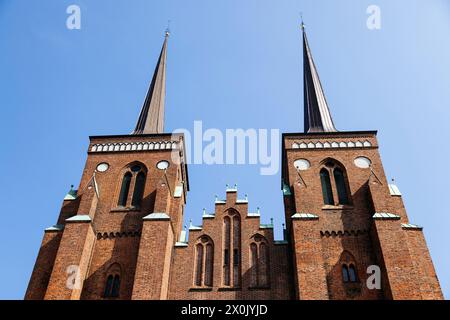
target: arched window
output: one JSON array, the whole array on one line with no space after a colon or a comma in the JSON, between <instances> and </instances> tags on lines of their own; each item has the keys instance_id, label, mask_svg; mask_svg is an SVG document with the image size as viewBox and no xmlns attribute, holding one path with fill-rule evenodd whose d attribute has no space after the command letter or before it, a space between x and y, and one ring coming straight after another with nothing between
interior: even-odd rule
<instances>
[{"instance_id":1,"label":"arched window","mask_svg":"<svg viewBox=\"0 0 450 320\"><path fill-rule=\"evenodd\" d=\"M139 207L141 204L142 199L144 191L146 176L145 178L145 173L141 171L141 172L138 173L133 194L132 202L132 206Z\"/></svg>"},{"instance_id":2,"label":"arched window","mask_svg":"<svg viewBox=\"0 0 450 320\"><path fill-rule=\"evenodd\" d=\"M343 264L345 265L342 265L342 278L344 283L350 282L349 281L349 271L347 265Z\"/></svg>"},{"instance_id":3,"label":"arched window","mask_svg":"<svg viewBox=\"0 0 450 320\"><path fill-rule=\"evenodd\" d=\"M267 242L263 236L258 234L253 237L253 241L250 245L250 259L251 267L250 265L251 275L251 286L256 287L269 287L269 254Z\"/></svg>"},{"instance_id":4,"label":"arched window","mask_svg":"<svg viewBox=\"0 0 450 320\"><path fill-rule=\"evenodd\" d=\"M197 241L196 247L195 271L194 282L195 286L213 286L213 274L214 252L214 247L211 239L207 236L201 236Z\"/></svg>"},{"instance_id":5,"label":"arched window","mask_svg":"<svg viewBox=\"0 0 450 320\"><path fill-rule=\"evenodd\" d=\"M129 172L126 172L123 178L120 192L118 205L121 206L126 206L129 192L132 176L133 175Z\"/></svg>"},{"instance_id":6,"label":"arched window","mask_svg":"<svg viewBox=\"0 0 450 320\"><path fill-rule=\"evenodd\" d=\"M322 189L323 199L325 205L347 205L351 202L348 182L344 167L335 160L333 159L328 159L322 163L324 163L322 168L320 171L320 176Z\"/></svg>"},{"instance_id":7,"label":"arched window","mask_svg":"<svg viewBox=\"0 0 450 320\"><path fill-rule=\"evenodd\" d=\"M140 208L144 194L146 179L147 170L143 164L136 163L132 163L125 168L118 199L118 206L123 207L135 209L140 209ZM132 195L130 198L130 193Z\"/></svg>"},{"instance_id":8,"label":"arched window","mask_svg":"<svg viewBox=\"0 0 450 320\"><path fill-rule=\"evenodd\" d=\"M328 170L324 168L320 172L321 183L322 187L322 191L324 204L329 205L334 205L333 195L332 190L329 172Z\"/></svg>"},{"instance_id":9,"label":"arched window","mask_svg":"<svg viewBox=\"0 0 450 320\"><path fill-rule=\"evenodd\" d=\"M340 168L336 167L334 170L334 177L338 196L339 204L348 204L347 188L346 186L344 174L342 170Z\"/></svg>"},{"instance_id":10,"label":"arched window","mask_svg":"<svg viewBox=\"0 0 450 320\"><path fill-rule=\"evenodd\" d=\"M239 287L241 280L241 258L240 217L238 212L234 210L229 210L227 215L224 217L223 238L223 285L228 286Z\"/></svg>"}]
</instances>

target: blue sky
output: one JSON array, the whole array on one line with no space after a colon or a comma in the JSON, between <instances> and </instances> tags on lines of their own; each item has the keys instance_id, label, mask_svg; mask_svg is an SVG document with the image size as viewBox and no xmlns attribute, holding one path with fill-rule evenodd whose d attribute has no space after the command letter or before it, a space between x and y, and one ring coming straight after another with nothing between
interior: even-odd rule
<instances>
[{"instance_id":1,"label":"blue sky","mask_svg":"<svg viewBox=\"0 0 450 320\"><path fill-rule=\"evenodd\" d=\"M448 199L449 118L450 84L450 3L445 0L369 0L318 1L314 0L215 0L114 1L100 0L42 1L0 0L0 118L1 150L0 165L3 169L0 196L3 205L0 238L0 299L22 299L46 228L56 222L62 199L72 183L78 185L84 165L89 135L127 134L134 128L163 40L163 33L170 18L172 33L169 46L166 110L166 132L178 128L192 128L194 120L202 120L204 128L276 128L284 132L299 132L303 130L302 105L302 64L299 12L303 12L310 44L336 125L339 130L379 130L380 150L387 176L395 178L403 196L411 222L422 225L443 290L450 297L450 258L448 253L450 216L443 200ZM202 208L213 211L214 195L225 196L225 184L238 184L240 195L248 194L251 211L261 206L262 222L267 224L271 216L275 219L277 239L281 237L283 209L279 175L261 176L257 165L235 165L219 166L191 165L189 169L190 181L186 219L200 225ZM67 30L66 25L66 8L72 4L80 5L82 15L81 30ZM366 8L372 3L381 7L381 30L368 30Z\"/></svg>"}]
</instances>

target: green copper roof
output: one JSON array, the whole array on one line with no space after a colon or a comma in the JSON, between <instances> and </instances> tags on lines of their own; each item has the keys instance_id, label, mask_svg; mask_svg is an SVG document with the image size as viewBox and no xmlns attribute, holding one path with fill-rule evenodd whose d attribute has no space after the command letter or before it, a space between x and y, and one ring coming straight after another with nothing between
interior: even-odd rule
<instances>
[{"instance_id":1,"label":"green copper roof","mask_svg":"<svg viewBox=\"0 0 450 320\"><path fill-rule=\"evenodd\" d=\"M75 200L77 197L77 191L79 190L74 190L72 184L71 188L64 198L64 200Z\"/></svg>"},{"instance_id":2,"label":"green copper roof","mask_svg":"<svg viewBox=\"0 0 450 320\"><path fill-rule=\"evenodd\" d=\"M282 189L284 197L285 196L291 196L291 192L290 188L287 184L283 182L283 189Z\"/></svg>"}]
</instances>

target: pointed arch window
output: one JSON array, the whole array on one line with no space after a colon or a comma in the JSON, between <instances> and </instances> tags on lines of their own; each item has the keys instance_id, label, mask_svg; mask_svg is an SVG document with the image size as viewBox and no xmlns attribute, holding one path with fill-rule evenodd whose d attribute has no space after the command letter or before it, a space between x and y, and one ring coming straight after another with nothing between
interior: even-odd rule
<instances>
[{"instance_id":1,"label":"pointed arch window","mask_svg":"<svg viewBox=\"0 0 450 320\"><path fill-rule=\"evenodd\" d=\"M144 193L145 186L146 180L146 169L143 165L137 164L130 165L126 168L122 179L121 186L118 199L118 207L126 207L139 208L141 205Z\"/></svg>"},{"instance_id":2,"label":"pointed arch window","mask_svg":"<svg viewBox=\"0 0 450 320\"><path fill-rule=\"evenodd\" d=\"M322 189L323 201L325 205L350 205L349 188L346 174L344 168L334 160L331 159L326 162L320 172L321 185Z\"/></svg>"},{"instance_id":3,"label":"pointed arch window","mask_svg":"<svg viewBox=\"0 0 450 320\"><path fill-rule=\"evenodd\" d=\"M269 287L269 252L267 242L263 236L259 235L255 235L251 244L250 245L250 268L251 280L250 282L252 287Z\"/></svg>"},{"instance_id":4,"label":"pointed arch window","mask_svg":"<svg viewBox=\"0 0 450 320\"><path fill-rule=\"evenodd\" d=\"M223 275L222 279L224 286L240 287L241 283L241 225L239 213L235 210L229 210L224 218L223 227Z\"/></svg>"},{"instance_id":5,"label":"pointed arch window","mask_svg":"<svg viewBox=\"0 0 450 320\"><path fill-rule=\"evenodd\" d=\"M195 265L194 269L195 274L194 279L194 285L199 287L204 286L211 287L213 284L213 274L214 252L214 246L212 240L207 236L201 236L197 241L195 255L196 253Z\"/></svg>"},{"instance_id":6,"label":"pointed arch window","mask_svg":"<svg viewBox=\"0 0 450 320\"><path fill-rule=\"evenodd\" d=\"M334 205L333 195L330 178L329 171L325 168L320 171L320 175L322 188L322 192L324 204L329 205Z\"/></svg>"}]
</instances>

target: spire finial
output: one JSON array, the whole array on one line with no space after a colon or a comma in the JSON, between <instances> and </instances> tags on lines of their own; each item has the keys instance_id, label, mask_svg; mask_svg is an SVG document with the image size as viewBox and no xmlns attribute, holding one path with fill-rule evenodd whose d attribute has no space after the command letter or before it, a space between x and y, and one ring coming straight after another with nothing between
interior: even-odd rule
<instances>
[{"instance_id":1,"label":"spire finial","mask_svg":"<svg viewBox=\"0 0 450 320\"><path fill-rule=\"evenodd\" d=\"M301 24L301 28L303 32L305 30L305 26L303 18L303 16L302 12L300 12Z\"/></svg>"},{"instance_id":2,"label":"spire finial","mask_svg":"<svg viewBox=\"0 0 450 320\"><path fill-rule=\"evenodd\" d=\"M165 36L168 37L170 36L170 24L171 20L168 20L167 28L166 28L165 32Z\"/></svg>"}]
</instances>

